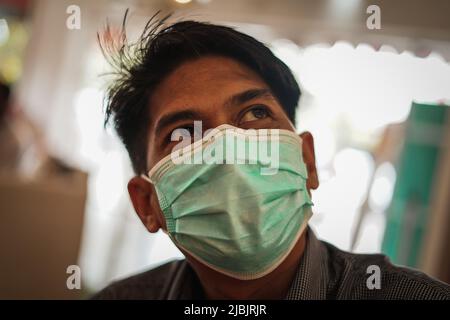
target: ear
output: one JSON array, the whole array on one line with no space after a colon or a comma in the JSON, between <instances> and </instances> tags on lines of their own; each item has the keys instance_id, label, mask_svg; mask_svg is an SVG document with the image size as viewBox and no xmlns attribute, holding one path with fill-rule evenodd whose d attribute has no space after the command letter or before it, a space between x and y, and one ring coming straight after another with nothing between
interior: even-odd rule
<instances>
[{"instance_id":1,"label":"ear","mask_svg":"<svg viewBox=\"0 0 450 320\"><path fill-rule=\"evenodd\" d=\"M161 228L165 228L165 223L162 212L159 206L154 186L144 179L137 176L131 179L128 183L128 190L132 203L137 214L140 219L149 232L153 233L157 232Z\"/></svg>"},{"instance_id":2,"label":"ear","mask_svg":"<svg viewBox=\"0 0 450 320\"><path fill-rule=\"evenodd\" d=\"M307 169L308 177L306 185L308 192L312 189L314 190L318 188L319 184L315 161L314 142L312 134L309 132L305 132L299 135L301 136L303 142L302 147L303 158Z\"/></svg>"}]
</instances>

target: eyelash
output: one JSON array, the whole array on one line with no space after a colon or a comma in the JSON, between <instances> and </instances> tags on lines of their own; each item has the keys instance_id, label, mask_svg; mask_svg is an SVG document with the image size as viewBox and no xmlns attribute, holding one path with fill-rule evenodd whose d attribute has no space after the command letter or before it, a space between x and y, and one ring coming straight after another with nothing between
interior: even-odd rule
<instances>
[{"instance_id":1,"label":"eyelash","mask_svg":"<svg viewBox=\"0 0 450 320\"><path fill-rule=\"evenodd\" d=\"M260 119L264 119L270 116L271 116L271 114L270 110L267 106L262 104L257 104L259 105L254 105L241 112L240 116L239 114L239 119L241 119L249 112L251 112L255 110L264 110L266 113L266 117ZM255 119L254 121L256 121Z\"/></svg>"},{"instance_id":2,"label":"eyelash","mask_svg":"<svg viewBox=\"0 0 450 320\"><path fill-rule=\"evenodd\" d=\"M266 115L263 119L262 117L261 120L271 116L271 112L269 108L265 105L261 104L256 104L258 105L253 105L241 112L238 117L239 121L249 112L251 112L255 110L263 110L265 113L266 111ZM166 141L172 142L171 140L172 132L177 129L186 129L190 131L191 137L194 133L193 130L195 129L194 128L192 124L185 124L187 125L182 125L176 128L169 133L166 138Z\"/></svg>"},{"instance_id":3,"label":"eyelash","mask_svg":"<svg viewBox=\"0 0 450 320\"><path fill-rule=\"evenodd\" d=\"M184 124L186 125L181 125L177 127L173 130L167 135L166 140L167 142L168 140L169 144L172 142L178 142L176 141L172 141L171 138L174 131L178 129L184 129L188 130L191 136L191 138L194 134L194 128L193 124Z\"/></svg>"}]
</instances>

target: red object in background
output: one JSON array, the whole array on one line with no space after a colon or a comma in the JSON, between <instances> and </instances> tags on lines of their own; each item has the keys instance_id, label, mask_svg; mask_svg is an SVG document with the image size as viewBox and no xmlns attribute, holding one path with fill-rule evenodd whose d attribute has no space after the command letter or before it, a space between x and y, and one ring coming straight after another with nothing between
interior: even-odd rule
<instances>
[{"instance_id":1,"label":"red object in background","mask_svg":"<svg viewBox=\"0 0 450 320\"><path fill-rule=\"evenodd\" d=\"M10 10L19 15L24 15L29 6L30 2L29 0L0 0L0 9L5 7Z\"/></svg>"}]
</instances>

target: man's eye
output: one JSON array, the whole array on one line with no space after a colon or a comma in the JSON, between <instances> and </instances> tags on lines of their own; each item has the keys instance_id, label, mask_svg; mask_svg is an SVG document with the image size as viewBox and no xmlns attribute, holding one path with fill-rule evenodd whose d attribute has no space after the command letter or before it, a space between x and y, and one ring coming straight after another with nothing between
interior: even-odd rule
<instances>
[{"instance_id":1,"label":"man's eye","mask_svg":"<svg viewBox=\"0 0 450 320\"><path fill-rule=\"evenodd\" d=\"M269 114L269 113L266 107L264 106L257 106L247 111L243 116L241 120L242 123L253 121L266 118Z\"/></svg>"},{"instance_id":2,"label":"man's eye","mask_svg":"<svg viewBox=\"0 0 450 320\"><path fill-rule=\"evenodd\" d=\"M192 133L193 129L189 127L179 127L175 129L174 129L167 139L170 141L178 141L181 139L192 137Z\"/></svg>"},{"instance_id":3,"label":"man's eye","mask_svg":"<svg viewBox=\"0 0 450 320\"><path fill-rule=\"evenodd\" d=\"M193 125L184 125L186 126L182 126L175 128L169 136L168 139L170 142L174 141L178 141L182 140L186 142L193 142L193 138L195 137L195 129Z\"/></svg>"}]
</instances>

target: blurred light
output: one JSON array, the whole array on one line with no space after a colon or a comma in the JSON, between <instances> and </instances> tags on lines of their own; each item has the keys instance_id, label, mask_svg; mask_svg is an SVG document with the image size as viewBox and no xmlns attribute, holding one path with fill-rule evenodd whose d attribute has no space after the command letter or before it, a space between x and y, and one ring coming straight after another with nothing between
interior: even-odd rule
<instances>
[{"instance_id":1,"label":"blurred light","mask_svg":"<svg viewBox=\"0 0 450 320\"><path fill-rule=\"evenodd\" d=\"M334 166L336 175L339 180L341 190L344 190L346 194L345 199L341 199L341 201L351 201L357 203L362 203L368 189L369 181L373 171L374 164L371 155L366 151L350 148L345 148L337 153L334 160Z\"/></svg>"},{"instance_id":2,"label":"blurred light","mask_svg":"<svg viewBox=\"0 0 450 320\"><path fill-rule=\"evenodd\" d=\"M92 165L98 165L104 154L100 141L101 137L104 133L103 126L103 115L100 106L102 105L103 95L100 91L94 88L84 88L76 95L75 106L75 119L79 134L79 142L77 154L80 158L79 164L82 168L87 169Z\"/></svg>"},{"instance_id":3,"label":"blurred light","mask_svg":"<svg viewBox=\"0 0 450 320\"><path fill-rule=\"evenodd\" d=\"M122 152L119 150L109 152L106 156L102 158L103 165L101 165L99 170L93 178L92 181L92 187L94 198L93 200L97 209L100 214L112 214L110 213L118 214L118 212L114 210L118 205L124 196L125 180L125 171L123 167L124 162Z\"/></svg>"},{"instance_id":4,"label":"blurred light","mask_svg":"<svg viewBox=\"0 0 450 320\"><path fill-rule=\"evenodd\" d=\"M314 229L316 229L323 239L330 241L339 248L346 250L350 250L351 234L351 230L354 225L360 206L365 199L373 169L373 160L368 152L352 148L346 148L339 151L336 155L333 162L335 176L325 181L321 180L319 188L312 193L312 197L314 204L313 210L314 214L319 213L323 218L311 222Z\"/></svg>"},{"instance_id":5,"label":"blurred light","mask_svg":"<svg viewBox=\"0 0 450 320\"><path fill-rule=\"evenodd\" d=\"M317 168L321 168L325 167L330 163L334 156L336 151L336 145L335 136L332 130L327 126L319 126L314 132L314 140L315 140L314 144L315 148Z\"/></svg>"},{"instance_id":6,"label":"blurred light","mask_svg":"<svg viewBox=\"0 0 450 320\"><path fill-rule=\"evenodd\" d=\"M178 248L174 244L166 234L160 230L155 234L154 242L149 257L149 261L151 261L151 265L149 268L167 261L184 258L184 256Z\"/></svg>"},{"instance_id":7,"label":"blurred light","mask_svg":"<svg viewBox=\"0 0 450 320\"><path fill-rule=\"evenodd\" d=\"M380 165L376 171L373 183L371 189L369 199L369 205L372 210L377 210L382 211L386 210L389 205L392 198L395 183L396 175L395 169L391 163L386 162Z\"/></svg>"},{"instance_id":8,"label":"blurred light","mask_svg":"<svg viewBox=\"0 0 450 320\"><path fill-rule=\"evenodd\" d=\"M355 48L351 43L338 41L331 48L312 46L297 51L297 58L293 57L294 51L291 44L281 42L279 49L281 56L288 56L289 64L297 66L293 71L299 79L302 87L314 97L314 109L320 109L321 123L326 116L329 124L336 123L339 119L344 121L348 132L354 135L358 132L370 135L389 124L405 121L409 113L412 101L424 101L431 102L450 98L450 91L448 85L450 81L450 65L434 53L425 59L416 57L411 53L406 51L398 55L393 47L383 46L381 52L377 51L365 44L360 44ZM302 108L306 110L313 106L302 104ZM332 112L334 120L329 118ZM295 58L298 62L294 63Z\"/></svg>"},{"instance_id":9,"label":"blurred light","mask_svg":"<svg viewBox=\"0 0 450 320\"><path fill-rule=\"evenodd\" d=\"M348 18L356 14L361 4L361 0L329 0L328 3L330 16L336 18Z\"/></svg>"},{"instance_id":10,"label":"blurred light","mask_svg":"<svg viewBox=\"0 0 450 320\"><path fill-rule=\"evenodd\" d=\"M385 228L386 222L385 215L378 212L369 212L365 216L362 222L360 234L360 238L357 242L356 246L353 252L356 253L377 253L381 252L381 247Z\"/></svg>"},{"instance_id":11,"label":"blurred light","mask_svg":"<svg viewBox=\"0 0 450 320\"><path fill-rule=\"evenodd\" d=\"M277 39L270 44L276 56L289 66L294 72L298 70L300 59L299 60L300 51L299 47L295 43L290 40L286 39Z\"/></svg>"},{"instance_id":12,"label":"blurred light","mask_svg":"<svg viewBox=\"0 0 450 320\"><path fill-rule=\"evenodd\" d=\"M427 59L432 59L437 60L442 63L445 64L446 64L446 61L444 57L438 53L436 52L432 52L428 55Z\"/></svg>"},{"instance_id":13,"label":"blurred light","mask_svg":"<svg viewBox=\"0 0 450 320\"><path fill-rule=\"evenodd\" d=\"M9 32L9 28L6 19L0 19L0 46L4 44L8 41L10 33Z\"/></svg>"},{"instance_id":14,"label":"blurred light","mask_svg":"<svg viewBox=\"0 0 450 320\"><path fill-rule=\"evenodd\" d=\"M190 3L192 0L175 0L177 3L184 4Z\"/></svg>"},{"instance_id":15,"label":"blurred light","mask_svg":"<svg viewBox=\"0 0 450 320\"><path fill-rule=\"evenodd\" d=\"M395 48L395 47L388 45L384 44L380 47L379 52L384 52L389 53L398 54L398 52Z\"/></svg>"},{"instance_id":16,"label":"blurred light","mask_svg":"<svg viewBox=\"0 0 450 320\"><path fill-rule=\"evenodd\" d=\"M375 53L375 50L373 46L366 43L359 43L355 48L356 51L363 52L367 54L371 54Z\"/></svg>"}]
</instances>

